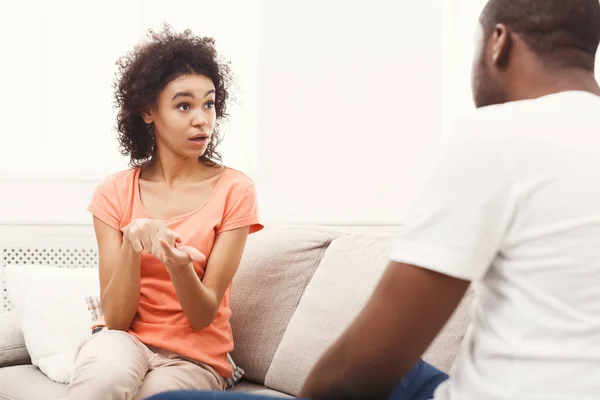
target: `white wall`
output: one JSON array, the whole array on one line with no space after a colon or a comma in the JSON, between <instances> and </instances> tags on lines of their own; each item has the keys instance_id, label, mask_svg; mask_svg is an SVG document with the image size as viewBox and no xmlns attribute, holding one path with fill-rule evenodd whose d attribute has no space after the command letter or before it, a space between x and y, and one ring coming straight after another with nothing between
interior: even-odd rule
<instances>
[{"instance_id":1,"label":"white wall","mask_svg":"<svg viewBox=\"0 0 600 400\"><path fill-rule=\"evenodd\" d=\"M111 0L93 4L74 0L41 1L0 0L0 47L3 51L0 73L3 91L0 101L0 222L36 223L90 223L90 217L85 210L94 186L106 174L124 168L126 162L116 150L112 85L116 59L144 37L146 29L169 21L177 30L190 27L196 34L214 36L221 53L231 60L231 67L238 78L236 103L232 108L223 148L226 163L247 172L258 183L263 219L268 223L395 225L401 222L421 183L423 166L444 125L473 109L469 84L474 30L484 1L436 0L429 2L310 0L301 1L259 0L198 0L170 3L159 0Z\"/></svg>"},{"instance_id":2,"label":"white wall","mask_svg":"<svg viewBox=\"0 0 600 400\"><path fill-rule=\"evenodd\" d=\"M488 0L449 0L443 2L444 8L444 16L443 20L444 32L443 44L444 66L443 93L444 92L443 112L445 124L449 123L474 109L470 85L470 76L475 40L475 32L481 12ZM600 50L597 55L596 70L596 75L600 80Z\"/></svg>"},{"instance_id":3,"label":"white wall","mask_svg":"<svg viewBox=\"0 0 600 400\"><path fill-rule=\"evenodd\" d=\"M123 4L119 13L114 13L116 1L98 3L93 9L78 1L39 2L35 3L9 0L0 3L0 33L2 48L9 47L5 54L11 54L10 61L0 66L0 76L7 78L2 87L9 96L2 96L0 105L5 123L2 133L0 168L3 176L29 175L74 177L83 174L87 177L92 172L101 174L124 165L114 143L112 129L114 118L111 89L115 59L140 39L139 19L131 21L135 11L134 2Z\"/></svg>"},{"instance_id":4,"label":"white wall","mask_svg":"<svg viewBox=\"0 0 600 400\"><path fill-rule=\"evenodd\" d=\"M370 1L362 2L305 0L301 2L266 0L261 2L259 93L260 114L259 127L259 162L262 209L266 220L314 221L372 223L400 221L420 181L422 161L441 132L442 120L442 0L423 2Z\"/></svg>"},{"instance_id":5,"label":"white wall","mask_svg":"<svg viewBox=\"0 0 600 400\"><path fill-rule=\"evenodd\" d=\"M219 50L230 59L237 78L237 93L240 106L234 103L230 123L225 127L227 139L224 144L229 163L244 168L256 169L251 155L257 151L243 151L256 142L257 116L256 86L257 80L258 1L181 1L175 6L156 0L110 0L93 4L72 0L22 2L18 0L5 0L0 3L0 43L8 61L0 64L0 75L4 78L3 91L12 95L0 98L0 109L7 123L2 132L0 151L0 174L12 176L17 173L33 176L59 175L68 178L94 175L100 177L111 171L122 169L127 164L116 149L114 125L116 112L113 107L113 83L116 60L144 38L147 28L159 28L165 20L179 30L189 28L199 35L215 36Z\"/></svg>"},{"instance_id":6,"label":"white wall","mask_svg":"<svg viewBox=\"0 0 600 400\"><path fill-rule=\"evenodd\" d=\"M467 2L459 0L444 1L443 36L443 118L445 127L458 118L474 110L470 80L475 41L475 31L479 23L479 15L488 0L471 0Z\"/></svg>"},{"instance_id":7,"label":"white wall","mask_svg":"<svg viewBox=\"0 0 600 400\"><path fill-rule=\"evenodd\" d=\"M92 220L85 209L95 186L105 175L125 168L128 161L119 154L114 128L116 112L113 108L113 83L116 60L144 38L148 28L159 28L165 20L177 30L189 28L196 34L215 37L219 51L229 59L236 78L237 101L231 107L231 117L223 130L225 137L223 144L224 159L227 164L256 175L258 52L258 33L259 15L258 0L180 1L175 4L156 0L114 0L92 3L73 0L39 1L1 0L0 5L0 46L3 52L0 74L3 94L0 100L0 222L35 222L88 223Z\"/></svg>"}]
</instances>

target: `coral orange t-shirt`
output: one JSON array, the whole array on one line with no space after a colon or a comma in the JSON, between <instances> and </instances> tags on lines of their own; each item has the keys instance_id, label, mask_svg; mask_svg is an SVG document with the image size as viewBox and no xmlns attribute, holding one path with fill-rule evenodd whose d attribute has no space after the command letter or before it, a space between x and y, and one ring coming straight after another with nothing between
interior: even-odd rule
<instances>
[{"instance_id":1,"label":"coral orange t-shirt","mask_svg":"<svg viewBox=\"0 0 600 400\"><path fill-rule=\"evenodd\" d=\"M227 380L233 372L227 356L234 348L232 332L229 320L231 315L230 302L231 283L224 296L215 319L208 327L200 330L193 330L178 301L174 286L164 265L152 255L141 253L141 294L137 312L132 323L129 333L135 336L143 343L165 349L212 366ZM245 174L227 167L222 173L212 193L207 200L192 212L164 221L167 227L180 235L183 244L195 247L209 258L216 236L222 232L248 226L251 234L263 228L260 224L255 185ZM94 193L88 209L93 215L110 226L121 231L133 220L140 218L152 218L141 203L139 191L140 168L133 168L110 176L101 183ZM206 262L194 264L195 271L202 280L205 272Z\"/></svg>"}]
</instances>

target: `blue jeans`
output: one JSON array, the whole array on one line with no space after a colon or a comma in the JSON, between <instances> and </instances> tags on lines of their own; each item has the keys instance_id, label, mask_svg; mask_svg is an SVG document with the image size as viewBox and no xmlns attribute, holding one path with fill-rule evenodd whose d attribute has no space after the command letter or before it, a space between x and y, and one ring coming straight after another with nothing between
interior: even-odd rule
<instances>
[{"instance_id":1,"label":"blue jeans","mask_svg":"<svg viewBox=\"0 0 600 400\"><path fill-rule=\"evenodd\" d=\"M406 376L401 380L392 393L388 400L429 400L433 398L433 393L439 384L448 379L448 375L440 371L428 364L420 360ZM273 397L247 394L236 392L213 392L191 391L174 391L170 392L165 392L151 397L146 400L273 400Z\"/></svg>"}]
</instances>

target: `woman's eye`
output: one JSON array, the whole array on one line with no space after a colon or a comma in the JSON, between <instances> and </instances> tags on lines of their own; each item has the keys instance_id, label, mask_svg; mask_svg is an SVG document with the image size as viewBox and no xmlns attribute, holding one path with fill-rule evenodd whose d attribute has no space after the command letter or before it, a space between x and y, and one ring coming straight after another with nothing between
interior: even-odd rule
<instances>
[{"instance_id":1,"label":"woman's eye","mask_svg":"<svg viewBox=\"0 0 600 400\"><path fill-rule=\"evenodd\" d=\"M206 107L210 109L214 108L215 104L215 102L214 101L210 101L206 103Z\"/></svg>"},{"instance_id":2,"label":"woman's eye","mask_svg":"<svg viewBox=\"0 0 600 400\"><path fill-rule=\"evenodd\" d=\"M186 103L183 103L179 105L176 107L182 111L188 111L190 109L190 105Z\"/></svg>"}]
</instances>

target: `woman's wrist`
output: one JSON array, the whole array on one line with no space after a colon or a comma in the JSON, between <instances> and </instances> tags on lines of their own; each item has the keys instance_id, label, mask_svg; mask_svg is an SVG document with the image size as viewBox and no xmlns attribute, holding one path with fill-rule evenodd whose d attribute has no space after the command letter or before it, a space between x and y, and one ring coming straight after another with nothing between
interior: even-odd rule
<instances>
[{"instance_id":1,"label":"woman's wrist","mask_svg":"<svg viewBox=\"0 0 600 400\"><path fill-rule=\"evenodd\" d=\"M122 242L121 251L122 256L126 256L127 258L134 259L134 260L139 258L139 255L135 250L130 240L124 235L123 238Z\"/></svg>"},{"instance_id":2,"label":"woman's wrist","mask_svg":"<svg viewBox=\"0 0 600 400\"><path fill-rule=\"evenodd\" d=\"M194 272L195 273L193 265L194 264L190 262L185 265L169 265L165 264L165 266L170 275L173 276L175 275L178 276L189 274L190 272Z\"/></svg>"}]
</instances>

